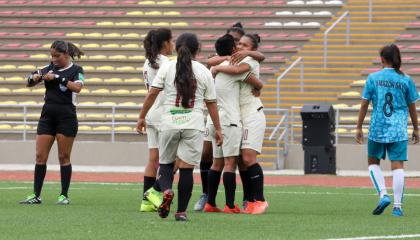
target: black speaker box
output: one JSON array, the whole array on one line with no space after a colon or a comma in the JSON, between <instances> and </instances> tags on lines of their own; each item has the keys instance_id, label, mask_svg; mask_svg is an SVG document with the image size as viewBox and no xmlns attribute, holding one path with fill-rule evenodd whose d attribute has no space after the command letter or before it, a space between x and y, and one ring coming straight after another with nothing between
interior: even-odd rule
<instances>
[{"instance_id":1,"label":"black speaker box","mask_svg":"<svg viewBox=\"0 0 420 240\"><path fill-rule=\"evenodd\" d=\"M304 170L305 174L336 174L336 150L335 146L330 147L326 147L322 146L323 147L304 147Z\"/></svg>"},{"instance_id":2,"label":"black speaker box","mask_svg":"<svg viewBox=\"0 0 420 240\"><path fill-rule=\"evenodd\" d=\"M333 109L331 105L304 105L300 113L302 120L302 146L333 146L335 142L335 114Z\"/></svg>"}]
</instances>

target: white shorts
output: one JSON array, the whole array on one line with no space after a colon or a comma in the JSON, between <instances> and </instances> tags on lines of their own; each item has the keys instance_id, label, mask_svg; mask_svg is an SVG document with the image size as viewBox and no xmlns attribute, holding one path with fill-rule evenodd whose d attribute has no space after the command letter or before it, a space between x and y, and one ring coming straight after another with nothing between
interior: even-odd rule
<instances>
[{"instance_id":1,"label":"white shorts","mask_svg":"<svg viewBox=\"0 0 420 240\"><path fill-rule=\"evenodd\" d=\"M212 142L212 137L210 135L210 126L214 126L211 124L210 125L207 121L205 128L205 129L204 133L203 131L204 141Z\"/></svg>"},{"instance_id":2,"label":"white shorts","mask_svg":"<svg viewBox=\"0 0 420 240\"><path fill-rule=\"evenodd\" d=\"M210 125L210 135L212 139L213 155L214 158L221 158L226 157L239 156L240 152L241 141L242 135L242 128L240 127L230 126L226 126L222 125L223 141L223 142L222 146L217 146L216 144L215 131L214 125Z\"/></svg>"},{"instance_id":3,"label":"white shorts","mask_svg":"<svg viewBox=\"0 0 420 240\"><path fill-rule=\"evenodd\" d=\"M263 144L266 126L266 117L262 109L255 114L249 116L243 119L242 118L243 128L242 142L241 149L252 149L256 151L256 152L260 154L262 150L262 146Z\"/></svg>"},{"instance_id":4,"label":"white shorts","mask_svg":"<svg viewBox=\"0 0 420 240\"><path fill-rule=\"evenodd\" d=\"M189 164L194 166L199 164L201 160L202 151L203 147L203 135L202 131L191 129L175 129L171 130L165 130L160 132L159 139L159 163L164 164L169 164L175 162L176 157Z\"/></svg>"},{"instance_id":5,"label":"white shorts","mask_svg":"<svg viewBox=\"0 0 420 240\"><path fill-rule=\"evenodd\" d=\"M151 125L147 125L146 129L147 137L148 148L151 149L158 148L159 146L159 131L155 126Z\"/></svg>"}]
</instances>

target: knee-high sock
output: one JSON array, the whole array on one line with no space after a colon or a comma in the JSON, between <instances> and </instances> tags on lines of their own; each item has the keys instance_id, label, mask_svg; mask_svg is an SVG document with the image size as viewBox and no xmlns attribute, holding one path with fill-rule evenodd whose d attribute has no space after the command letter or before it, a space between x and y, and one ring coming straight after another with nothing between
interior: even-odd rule
<instances>
[{"instance_id":1,"label":"knee-high sock","mask_svg":"<svg viewBox=\"0 0 420 240\"><path fill-rule=\"evenodd\" d=\"M34 178L34 192L37 197L39 197L41 193L42 188L46 173L47 167L46 165L41 165L37 164L35 165Z\"/></svg>"},{"instance_id":2,"label":"knee-high sock","mask_svg":"<svg viewBox=\"0 0 420 240\"><path fill-rule=\"evenodd\" d=\"M159 177L158 182L162 192L168 189L172 189L172 185L174 176L173 171L174 165L173 163L171 164L160 164L158 175Z\"/></svg>"},{"instance_id":3,"label":"knee-high sock","mask_svg":"<svg viewBox=\"0 0 420 240\"><path fill-rule=\"evenodd\" d=\"M178 208L177 212L184 212L187 210L188 204L192 194L193 184L193 169L191 168L181 168L180 167L179 172L178 195Z\"/></svg>"},{"instance_id":4,"label":"knee-high sock","mask_svg":"<svg viewBox=\"0 0 420 240\"><path fill-rule=\"evenodd\" d=\"M236 206L234 205L236 186L236 174L233 172L224 172L223 175L223 179L225 190L226 204L229 208L233 208Z\"/></svg>"},{"instance_id":5,"label":"knee-high sock","mask_svg":"<svg viewBox=\"0 0 420 240\"><path fill-rule=\"evenodd\" d=\"M212 162L207 162L201 161L200 164L200 173L202 185L202 192L205 194L209 193L208 192L208 174L212 164Z\"/></svg>"},{"instance_id":6,"label":"knee-high sock","mask_svg":"<svg viewBox=\"0 0 420 240\"><path fill-rule=\"evenodd\" d=\"M61 182L62 190L61 195L68 197L68 192L71 180L72 172L72 166L71 164L69 165L60 167L61 177Z\"/></svg>"},{"instance_id":7,"label":"knee-high sock","mask_svg":"<svg viewBox=\"0 0 420 240\"><path fill-rule=\"evenodd\" d=\"M212 206L216 206L216 200L217 192L220 181L221 176L221 172L210 169L208 175L208 198L207 203L211 205Z\"/></svg>"},{"instance_id":8,"label":"knee-high sock","mask_svg":"<svg viewBox=\"0 0 420 240\"><path fill-rule=\"evenodd\" d=\"M153 177L144 176L144 180L143 184L144 182L143 189L143 194L155 184L156 180L156 179L157 178Z\"/></svg>"},{"instance_id":9,"label":"knee-high sock","mask_svg":"<svg viewBox=\"0 0 420 240\"><path fill-rule=\"evenodd\" d=\"M382 172L379 165L375 164L371 164L368 168L369 170L369 174L372 182L378 194L381 198L385 195L387 195L386 185L385 184L385 180L383 176Z\"/></svg>"},{"instance_id":10,"label":"knee-high sock","mask_svg":"<svg viewBox=\"0 0 420 240\"><path fill-rule=\"evenodd\" d=\"M393 175L393 182L394 202L394 206L397 207L401 207L403 201L404 185L404 169L397 169L392 171Z\"/></svg>"},{"instance_id":11,"label":"knee-high sock","mask_svg":"<svg viewBox=\"0 0 420 240\"><path fill-rule=\"evenodd\" d=\"M239 172L242 183L243 191L243 201L254 201L253 191L252 191L249 177L248 170L242 171L240 170Z\"/></svg>"},{"instance_id":12,"label":"knee-high sock","mask_svg":"<svg viewBox=\"0 0 420 240\"><path fill-rule=\"evenodd\" d=\"M253 195L256 201L265 201L264 194L264 175L261 166L257 163L248 168L248 174L251 187L252 192L253 190Z\"/></svg>"}]
</instances>

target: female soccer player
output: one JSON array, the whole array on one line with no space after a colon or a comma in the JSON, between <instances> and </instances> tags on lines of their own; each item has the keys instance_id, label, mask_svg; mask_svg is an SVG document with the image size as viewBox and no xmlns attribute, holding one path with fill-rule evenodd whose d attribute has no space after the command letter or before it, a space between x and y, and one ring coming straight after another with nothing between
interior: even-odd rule
<instances>
[{"instance_id":1,"label":"female soccer player","mask_svg":"<svg viewBox=\"0 0 420 240\"><path fill-rule=\"evenodd\" d=\"M217 110L216 95L213 78L210 71L203 65L194 60L199 50L200 44L195 34L183 33L178 37L176 42L177 60L168 62L159 69L152 86L146 98L138 120L137 131L142 133L146 125L145 118L160 91L164 90L163 110L159 140L159 184L164 197L162 202L156 200L151 192L145 194L148 200L158 207L158 213L163 219L168 216L174 195L172 190L173 172L175 158L179 157L179 170L180 174L178 186L178 209L175 215L176 221L184 221L188 220L185 213L191 196L193 184L193 168L200 162L203 143L204 118L203 107L205 101L216 130L217 144L222 144L223 138Z\"/></svg>"},{"instance_id":2,"label":"female soccer player","mask_svg":"<svg viewBox=\"0 0 420 240\"><path fill-rule=\"evenodd\" d=\"M41 191L47 168L46 165L50 150L55 140L57 140L61 177L61 184L62 188L61 193L58 198L57 204L62 205L66 205L70 203L68 196L68 191L70 184L72 169L70 158L73 143L78 131L78 123L76 114L75 101L76 94L80 92L83 86L84 80L84 73L82 68L71 61L76 57L80 58L84 53L71 42L60 41L56 41L51 45L50 52L52 60L51 64L43 68L32 73L27 79L27 86L32 87L43 81L46 89L44 100L45 100L40 119L38 123L36 141L36 161L34 179L34 192L24 200L19 203L24 204L41 204Z\"/></svg>"},{"instance_id":3,"label":"female soccer player","mask_svg":"<svg viewBox=\"0 0 420 240\"><path fill-rule=\"evenodd\" d=\"M160 66L161 66L168 61L167 55L172 54L172 34L170 29L164 28L149 31L143 42L146 58L143 69L143 75L145 84L148 90L152 86L153 81ZM146 118L146 122L148 126L146 130L147 134L149 153L149 161L145 169L144 178L143 194L151 187L153 186L156 180L156 175L159 162L158 139L158 130L160 123L162 111L161 104L162 106L162 94L159 94L155 102L151 108ZM146 212L157 211L153 204L148 201L147 199L143 198L139 211Z\"/></svg>"},{"instance_id":4,"label":"female soccer player","mask_svg":"<svg viewBox=\"0 0 420 240\"><path fill-rule=\"evenodd\" d=\"M410 76L404 74L400 69L401 65L401 57L399 49L396 45L392 44L382 48L380 52L381 61L383 66L382 70L369 75L364 88L363 93L357 126L356 140L359 144L363 143L363 136L362 125L367 112L370 100L373 104L373 110L371 118L368 139L368 168L372 182L380 198L379 203L372 213L379 216L391 202L386 189L385 181L380 168L380 159L385 159L387 153L390 161L393 175L394 206L392 211L392 215L397 216L403 216L402 204L404 187L404 161L407 161L407 147L408 143L407 128L407 121L409 112L413 126L412 140L414 144L418 143L419 139L418 123L415 102L420 99L414 83Z\"/></svg>"},{"instance_id":5,"label":"female soccer player","mask_svg":"<svg viewBox=\"0 0 420 240\"><path fill-rule=\"evenodd\" d=\"M257 160L257 154L261 154L266 124L265 115L263 111L263 105L259 97L259 90L246 83L241 83L240 94L240 102L241 118L243 126L243 130L241 152L242 157L241 161L245 168L242 171L243 182L244 186L244 194L248 202L245 208L245 213L260 214L265 212L269 205L265 200L263 192L264 182L264 177L262 169ZM225 66L218 66L214 67L214 71L230 74L241 74L249 70L259 79L259 62L247 56L239 65ZM241 39L238 45L238 50L257 51L260 40L258 34L246 34Z\"/></svg>"}]
</instances>

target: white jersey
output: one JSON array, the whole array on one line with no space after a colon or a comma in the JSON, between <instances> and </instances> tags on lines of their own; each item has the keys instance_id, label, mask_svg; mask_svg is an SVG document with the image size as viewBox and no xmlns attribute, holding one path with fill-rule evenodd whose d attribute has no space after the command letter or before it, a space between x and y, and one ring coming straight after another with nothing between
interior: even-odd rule
<instances>
[{"instance_id":1,"label":"white jersey","mask_svg":"<svg viewBox=\"0 0 420 240\"><path fill-rule=\"evenodd\" d=\"M263 105L260 99L261 98L256 97L252 94L252 90L253 88L250 84L243 82L240 85L240 97L239 99L240 103L241 119L243 119L259 111L257 110L263 106ZM251 72L256 78L259 78L260 76L259 70L260 66L259 62L250 57L247 57L241 61L241 63L245 63L249 65L250 66Z\"/></svg>"},{"instance_id":2,"label":"white jersey","mask_svg":"<svg viewBox=\"0 0 420 240\"><path fill-rule=\"evenodd\" d=\"M146 117L146 124L148 125L152 125L158 127L160 124L161 117L162 113L162 109L161 107L163 103L162 97L163 93L160 93L157 97L155 102L149 111ZM153 80L157 74L158 70L150 66L150 62L147 58L146 60L143 67L143 74L144 82L146 86L148 89L152 86ZM156 60L156 62L159 66L159 67L163 65L165 62L169 61L169 58L163 55L159 54Z\"/></svg>"},{"instance_id":3,"label":"white jersey","mask_svg":"<svg viewBox=\"0 0 420 240\"><path fill-rule=\"evenodd\" d=\"M241 127L241 121L239 100L240 86L240 81L245 81L249 73L247 72L242 74L232 75L224 73L218 73L215 78L215 84L217 99L218 110L220 121L222 125L229 126L233 124L237 126L237 127ZM225 61L219 65L225 66L229 65L229 61Z\"/></svg>"},{"instance_id":4,"label":"white jersey","mask_svg":"<svg viewBox=\"0 0 420 240\"><path fill-rule=\"evenodd\" d=\"M178 95L174 81L176 72L176 60L172 60L162 65L153 81L153 87L164 90L163 111L160 129L163 131L173 129L194 129L204 131L204 101L216 101L216 93L214 84L214 80L210 71L202 64L196 61L192 61L192 67L197 83L197 85L194 98L190 102L190 106L187 108L182 107L182 100L180 95Z\"/></svg>"}]
</instances>

